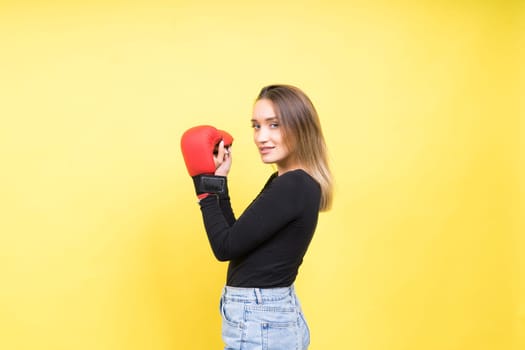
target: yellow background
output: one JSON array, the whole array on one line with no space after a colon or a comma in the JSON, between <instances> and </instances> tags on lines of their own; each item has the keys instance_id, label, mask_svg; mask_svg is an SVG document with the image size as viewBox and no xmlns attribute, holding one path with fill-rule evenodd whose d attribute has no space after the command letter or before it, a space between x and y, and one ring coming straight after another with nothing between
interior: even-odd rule
<instances>
[{"instance_id":1,"label":"yellow background","mask_svg":"<svg viewBox=\"0 0 525 350\"><path fill-rule=\"evenodd\" d=\"M308 92L320 114L337 183L333 211L321 214L318 229L300 272L297 288L312 331L312 350L331 349L378 350L439 349L512 350L525 349L525 229L524 216L525 140L524 7L517 1L219 1L95 1L75 2L12 0L0 4L0 350L221 349L218 301L227 265L215 261L207 243L192 185L180 155L179 142L182 131L197 124L212 124L230 131L235 138L230 190L237 215L251 201L273 169L262 164L253 145L249 119L254 98L262 85L289 82Z\"/></svg>"}]
</instances>

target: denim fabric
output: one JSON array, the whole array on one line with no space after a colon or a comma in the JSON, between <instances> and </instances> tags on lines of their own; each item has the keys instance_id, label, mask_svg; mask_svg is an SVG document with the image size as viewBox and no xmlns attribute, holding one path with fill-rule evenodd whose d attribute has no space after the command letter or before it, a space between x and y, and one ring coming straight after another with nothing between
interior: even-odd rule
<instances>
[{"instance_id":1,"label":"denim fabric","mask_svg":"<svg viewBox=\"0 0 525 350\"><path fill-rule=\"evenodd\" d=\"M223 291L220 302L220 310L222 318L222 337L225 344L224 350L306 350L310 342L309 330L293 287L264 289L256 288L239 288L226 286Z\"/></svg>"}]
</instances>

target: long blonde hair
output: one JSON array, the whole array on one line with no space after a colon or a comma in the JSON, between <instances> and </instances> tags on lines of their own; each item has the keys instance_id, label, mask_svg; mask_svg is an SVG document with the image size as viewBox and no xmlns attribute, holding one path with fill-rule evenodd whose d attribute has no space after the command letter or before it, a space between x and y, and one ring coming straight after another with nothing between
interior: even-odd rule
<instances>
[{"instance_id":1,"label":"long blonde hair","mask_svg":"<svg viewBox=\"0 0 525 350\"><path fill-rule=\"evenodd\" d=\"M321 194L320 211L326 211L331 208L333 196L333 181L331 172L329 167L327 149L317 112L313 104L307 95L301 90L293 85L270 85L262 88L256 100L266 99L271 101L279 119L284 139L288 148L293 152L298 162L303 166L305 171L311 175L320 185L321 189Z\"/></svg>"}]
</instances>

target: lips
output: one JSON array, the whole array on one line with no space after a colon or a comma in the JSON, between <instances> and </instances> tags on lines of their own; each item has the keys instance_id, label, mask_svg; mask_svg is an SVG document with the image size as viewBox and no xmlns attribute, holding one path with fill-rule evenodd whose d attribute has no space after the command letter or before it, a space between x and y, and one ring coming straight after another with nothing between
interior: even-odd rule
<instances>
[{"instance_id":1,"label":"lips","mask_svg":"<svg viewBox=\"0 0 525 350\"><path fill-rule=\"evenodd\" d=\"M260 154L263 155L270 153L274 148L275 147L259 147Z\"/></svg>"}]
</instances>

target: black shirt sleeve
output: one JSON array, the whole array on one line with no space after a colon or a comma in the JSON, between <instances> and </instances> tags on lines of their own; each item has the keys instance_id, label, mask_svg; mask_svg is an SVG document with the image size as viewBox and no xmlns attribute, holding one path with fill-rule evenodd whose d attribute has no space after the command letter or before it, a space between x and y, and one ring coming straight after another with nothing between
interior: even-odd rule
<instances>
[{"instance_id":1,"label":"black shirt sleeve","mask_svg":"<svg viewBox=\"0 0 525 350\"><path fill-rule=\"evenodd\" d=\"M228 200L214 196L210 196L200 201L200 205L205 227L211 247L216 258L221 261L236 259L245 255L277 233L283 227L300 215L302 194L300 185L293 176L277 176L273 175L263 190L244 212L236 221L227 214L232 211Z\"/></svg>"},{"instance_id":2,"label":"black shirt sleeve","mask_svg":"<svg viewBox=\"0 0 525 350\"><path fill-rule=\"evenodd\" d=\"M230 200L228 187L227 185L227 181L225 182L226 189L225 193L218 196L219 204L222 213L229 227L230 226L231 226L235 223L236 219L232 209Z\"/></svg>"}]
</instances>

